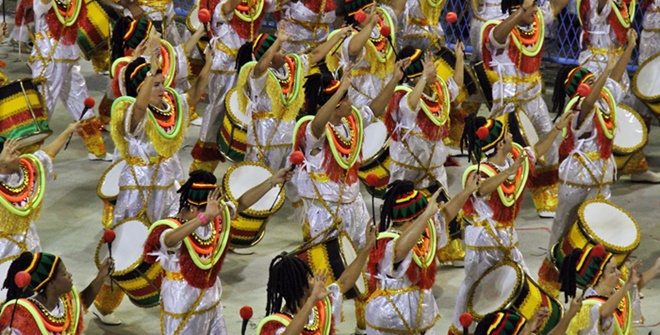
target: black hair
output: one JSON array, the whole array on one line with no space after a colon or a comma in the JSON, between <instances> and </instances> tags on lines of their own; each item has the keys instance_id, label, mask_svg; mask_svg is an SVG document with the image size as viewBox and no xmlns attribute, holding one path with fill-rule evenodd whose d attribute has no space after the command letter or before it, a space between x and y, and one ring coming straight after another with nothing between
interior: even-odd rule
<instances>
[{"instance_id":1,"label":"black hair","mask_svg":"<svg viewBox=\"0 0 660 335\"><path fill-rule=\"evenodd\" d=\"M465 124L462 136L461 135L460 145L461 153L465 149L467 150L468 158L471 163L478 163L481 159L482 153L481 146L477 142L478 138L476 133L478 129L487 123L487 119L476 115L477 114L470 114L465 117ZM487 157L493 157L497 152L496 146L494 152Z\"/></svg>"},{"instance_id":2,"label":"black hair","mask_svg":"<svg viewBox=\"0 0 660 335\"><path fill-rule=\"evenodd\" d=\"M297 305L304 294L305 289L309 288L309 283L308 276L313 276L311 269L304 261L297 257L283 252L271 261L269 269L269 276L267 286L267 298L266 315L282 312L282 302L284 301L290 312L295 313L301 306Z\"/></svg>"},{"instance_id":3,"label":"black hair","mask_svg":"<svg viewBox=\"0 0 660 335\"><path fill-rule=\"evenodd\" d=\"M128 27L133 20L130 16L125 16L116 21L113 28L112 32L111 45L111 57L110 61L112 64L115 60L124 56L124 52L126 48L124 44L124 36Z\"/></svg>"},{"instance_id":4,"label":"black hair","mask_svg":"<svg viewBox=\"0 0 660 335\"><path fill-rule=\"evenodd\" d=\"M124 83L126 90L126 95L132 97L137 97L139 84L134 86L133 81L131 78L131 73L139 66L143 64L149 62L145 58L139 57L127 65L125 70L124 77ZM158 74L162 73L162 69L159 69L155 72ZM142 83L147 77L140 79Z\"/></svg>"},{"instance_id":5,"label":"black hair","mask_svg":"<svg viewBox=\"0 0 660 335\"><path fill-rule=\"evenodd\" d=\"M252 41L247 41L249 42L244 43L239 49L237 53L236 60L236 70L240 72L241 68L247 63L251 61L253 61L253 56Z\"/></svg>"},{"instance_id":6,"label":"black hair","mask_svg":"<svg viewBox=\"0 0 660 335\"><path fill-rule=\"evenodd\" d=\"M391 227L394 207L396 203L397 197L401 194L414 191L414 185L412 181L406 180L395 180L389 184L386 192L383 198L384 200L382 207L380 220L379 227L379 231L382 232L387 231Z\"/></svg>"},{"instance_id":7,"label":"black hair","mask_svg":"<svg viewBox=\"0 0 660 335\"><path fill-rule=\"evenodd\" d=\"M189 173L189 177L187 181L181 187L181 188L176 192L180 194L179 203L179 211L185 208L189 208L193 205L188 202L188 193L193 184L194 183L217 184L217 179L214 174L204 170L196 170ZM198 208L203 211L206 207L206 205L203 205Z\"/></svg>"},{"instance_id":8,"label":"black hair","mask_svg":"<svg viewBox=\"0 0 660 335\"><path fill-rule=\"evenodd\" d=\"M329 97L326 97L323 91L334 79L331 73L327 72L313 74L306 77L306 81L304 85L305 93L305 111L306 115L316 115L317 109L328 101ZM343 100L346 95L347 91L342 99Z\"/></svg>"},{"instance_id":9,"label":"black hair","mask_svg":"<svg viewBox=\"0 0 660 335\"><path fill-rule=\"evenodd\" d=\"M583 254L583 250L579 248L574 248L571 253L564 258L560 267L559 279L560 287L560 291L564 293L565 302L568 302L570 298L574 298L576 294L577 282L577 274L576 267L578 262Z\"/></svg>"},{"instance_id":10,"label":"black hair","mask_svg":"<svg viewBox=\"0 0 660 335\"><path fill-rule=\"evenodd\" d=\"M553 105L552 108L552 112L557 114L557 118L558 117L563 114L565 103L566 97L565 82L571 70L575 68L574 66L563 66L558 72L555 81L554 89L552 97L552 101Z\"/></svg>"},{"instance_id":11,"label":"black hair","mask_svg":"<svg viewBox=\"0 0 660 335\"><path fill-rule=\"evenodd\" d=\"M397 53L396 57L396 61L397 61L410 57L415 53L416 49L412 46L408 45L409 46L406 46ZM403 83L409 80L408 76L405 72L406 69L401 69L404 73L404 77L400 80L399 84Z\"/></svg>"},{"instance_id":12,"label":"black hair","mask_svg":"<svg viewBox=\"0 0 660 335\"><path fill-rule=\"evenodd\" d=\"M3 284L3 289L8 289L7 296L7 301L22 298L26 298L35 294L29 287L29 286L24 289L18 287L15 282L14 278L18 272L26 270L30 265L33 259L33 254L30 252L23 252L19 257L12 262L8 270L6 279Z\"/></svg>"}]
</instances>

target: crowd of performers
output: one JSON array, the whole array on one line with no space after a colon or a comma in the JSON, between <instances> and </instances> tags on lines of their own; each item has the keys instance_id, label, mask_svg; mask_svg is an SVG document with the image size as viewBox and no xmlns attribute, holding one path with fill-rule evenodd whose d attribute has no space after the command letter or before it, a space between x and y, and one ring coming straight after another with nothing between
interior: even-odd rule
<instances>
[{"instance_id":1,"label":"crowd of performers","mask_svg":"<svg viewBox=\"0 0 660 335\"><path fill-rule=\"evenodd\" d=\"M471 0L470 42L473 62L465 62L463 42L447 43L440 21L444 0L344 0L238 0L198 1L187 20L188 31L181 35L176 27L172 0L139 1L20 0L11 37L30 53L31 80L43 102L44 120L50 119L59 98L75 122L47 145L25 144L25 136L3 134L0 158L1 262L9 264L3 285L7 292L0 319L3 334L81 334L84 314L89 308L107 325L122 323L113 313L126 295L138 308L159 305L161 334L226 334L219 275L228 249L255 245L263 236L263 226L285 198L295 210L291 220L302 225L302 246L273 258L268 273L266 317L258 323L257 334L335 334L344 298L355 300L356 334L435 334L439 312L432 290L439 263L465 267L465 276L458 292L448 334L629 334L633 326L643 321L639 301L641 289L660 272L660 258L642 273L640 262L628 258L639 243L639 228L631 215L610 201L610 186L620 175L630 175L632 181L659 183L660 175L649 170L641 146L617 151L616 134L622 131L619 117L636 117L647 131L654 107L637 95L625 68L638 44L640 65L660 55L659 0L643 0L644 22L641 37L630 26L636 10L636 0L576 0L575 5L582 28L579 66L562 68L555 79L552 98L554 119L541 95L545 90L540 68L546 31L570 0ZM91 160L113 161L114 179L118 192L103 204L104 243L117 238L117 248L139 247L137 262L115 250L115 257L97 252L98 274L85 290L77 292L61 257L41 250L36 228L47 181L54 179L53 159L75 132L81 135ZM525 189L529 188L539 217L553 219L547 254L537 275L531 274L519 249L515 225ZM111 79L97 111L89 107L86 83L79 65L81 54L100 73L108 72ZM208 99L187 174L178 154L200 100ZM461 192L449 195L446 166L456 163L449 153L451 147L467 152L471 164L463 172ZM265 14L273 12L279 23L276 35L261 31ZM360 185L384 201L378 212L363 199ZM614 221L594 222L587 212L594 209L612 213ZM215 179L216 166L228 159L234 163L222 181ZM623 241L610 241L611 234L600 234L603 224L616 225ZM107 152L100 130L110 130L115 154ZM112 23L112 31L96 41L103 25ZM489 109L488 117L476 116L483 102ZM230 176L266 171L246 176L233 185ZM570 301L566 310L558 298L561 291ZM265 199L273 205L254 208Z\"/></svg>"}]
</instances>

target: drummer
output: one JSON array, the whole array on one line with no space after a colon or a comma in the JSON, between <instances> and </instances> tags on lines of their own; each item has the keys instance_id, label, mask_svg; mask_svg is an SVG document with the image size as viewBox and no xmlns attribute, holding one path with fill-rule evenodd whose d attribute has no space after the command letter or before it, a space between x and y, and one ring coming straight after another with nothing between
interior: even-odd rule
<instances>
[{"instance_id":1,"label":"drummer","mask_svg":"<svg viewBox=\"0 0 660 335\"><path fill-rule=\"evenodd\" d=\"M534 335L538 329L543 326L545 319L549 317L547 307L541 307L535 311L533 317L529 320L517 313L509 310L503 310L487 314L479 321L473 335ZM582 301L581 297L572 298L569 308L558 323L547 335L566 335L569 324L581 309ZM463 334L468 335L468 333Z\"/></svg>"},{"instance_id":2,"label":"drummer","mask_svg":"<svg viewBox=\"0 0 660 335\"><path fill-rule=\"evenodd\" d=\"M612 153L612 147L616 122L616 107L625 94L621 83L621 79L634 49L637 35L631 28L628 32L628 44L622 57L617 60L616 56L610 55L606 68L597 79L586 67L565 67L558 73L553 96L553 111L560 113L577 112L574 119L569 122L566 133L560 147L559 185L557 214L554 218L548 248L548 252L539 271L539 284L554 298L559 296L558 272L551 260L551 247L563 237L578 219L578 210L585 201L596 197L611 198L610 185L614 182L616 166ZM566 97L571 99L564 109L564 102Z\"/></svg>"},{"instance_id":3,"label":"drummer","mask_svg":"<svg viewBox=\"0 0 660 335\"><path fill-rule=\"evenodd\" d=\"M482 44L483 62L487 70L494 70L498 75L500 80L492 85L493 105L489 116L493 118L511 113L525 113L531 121L540 138L552 131L552 124L547 106L542 97L542 82L540 68L546 26L550 25L555 16L568 4L569 0L559 0L549 1L537 8L536 0L511 0L502 2L501 6L502 12L509 12L510 16L502 21L488 21L482 29ZM538 215L543 218L554 218L557 201L557 146L553 145L543 158L541 154L537 158L538 165L530 188Z\"/></svg>"},{"instance_id":4,"label":"drummer","mask_svg":"<svg viewBox=\"0 0 660 335\"><path fill-rule=\"evenodd\" d=\"M450 103L457 97L459 89L463 86L463 70L457 70L446 82L436 74L436 68L431 54L407 45L397 55L398 60L409 58L411 63L405 70L405 78L402 86L397 87L390 101L385 117L385 123L391 136L390 153L392 160L390 164L390 180L411 180L416 190L427 190L428 194L433 194L439 187L448 191L447 175L444 165L449 152L442 141L449 135L449 121ZM449 262L458 266L462 265L465 253L459 239L453 239L437 254L442 262ZM460 41L456 46L456 69L463 69L463 46Z\"/></svg>"},{"instance_id":5,"label":"drummer","mask_svg":"<svg viewBox=\"0 0 660 335\"><path fill-rule=\"evenodd\" d=\"M153 22L156 30L164 36L162 37L173 45L177 45L183 42L177 28L175 20L174 1L170 0L160 1L136 0L109 0L108 2L114 3L114 6L121 8L124 12L124 16L136 20L144 19Z\"/></svg>"},{"instance_id":6,"label":"drummer","mask_svg":"<svg viewBox=\"0 0 660 335\"><path fill-rule=\"evenodd\" d=\"M43 183L54 179L53 161L55 157L78 127L77 123L72 123L50 143L32 154L21 155L17 139L5 139L0 145L2 149L0 153L0 191L2 198L0 209L2 220L1 230L4 236L0 238L0 263L16 258L23 252L41 252L40 241L35 224L41 210L45 188Z\"/></svg>"},{"instance_id":7,"label":"drummer","mask_svg":"<svg viewBox=\"0 0 660 335\"><path fill-rule=\"evenodd\" d=\"M479 174L482 180L479 184L479 188L463 207L465 218L472 223L465 228L465 241L467 248L465 259L465 277L458 291L452 324L448 334L458 334L461 327L459 320L460 315L467 310L468 293L485 271L505 259L518 263L528 272L522 255L517 247L518 239L514 225L522 204L522 195L527 184L530 169L537 159L548 152L556 138L566 126L573 116L572 112L563 114L548 134L531 147L522 147L513 141L513 137L509 131L505 115L493 120L471 115L466 121L462 142L468 150L468 155L472 161L478 163L466 169L463 180L475 173Z\"/></svg>"}]
</instances>

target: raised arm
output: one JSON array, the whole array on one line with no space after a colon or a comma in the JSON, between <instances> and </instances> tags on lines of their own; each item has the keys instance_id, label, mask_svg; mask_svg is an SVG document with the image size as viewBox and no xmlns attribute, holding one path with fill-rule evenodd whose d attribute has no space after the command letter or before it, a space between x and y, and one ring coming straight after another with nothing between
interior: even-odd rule
<instances>
[{"instance_id":1,"label":"raised arm","mask_svg":"<svg viewBox=\"0 0 660 335\"><path fill-rule=\"evenodd\" d=\"M253 76L256 78L260 77L269 67L274 56L280 49L282 43L287 41L288 37L281 28L278 32L277 37L275 41L262 56L259 60L254 68L254 72Z\"/></svg>"},{"instance_id":2,"label":"raised arm","mask_svg":"<svg viewBox=\"0 0 660 335\"><path fill-rule=\"evenodd\" d=\"M653 267L652 267L641 275L639 281L637 285L639 290L640 290L648 284L648 282L654 278L659 274L660 274L660 257L656 259L656 261Z\"/></svg>"},{"instance_id":3,"label":"raised arm","mask_svg":"<svg viewBox=\"0 0 660 335\"><path fill-rule=\"evenodd\" d=\"M423 62L423 73L422 75L413 89L409 94L407 99L411 105L411 109L416 112L418 108L424 90L427 85L433 85L437 79L437 75L436 68L433 62L433 58L430 53L426 53L425 58Z\"/></svg>"},{"instance_id":4,"label":"raised arm","mask_svg":"<svg viewBox=\"0 0 660 335\"><path fill-rule=\"evenodd\" d=\"M564 113L550 131L542 139L537 142L534 146L535 151L538 157L543 156L550 149L554 142L556 138L568 124L575 114L574 110L569 112Z\"/></svg>"},{"instance_id":5,"label":"raised arm","mask_svg":"<svg viewBox=\"0 0 660 335\"><path fill-rule=\"evenodd\" d=\"M513 175L526 159L528 159L526 155L522 154L516 159L512 165L497 174L482 181L477 191L477 195L481 196L485 195L490 194L496 190L509 176ZM476 170L474 173L476 174Z\"/></svg>"},{"instance_id":6,"label":"raised arm","mask_svg":"<svg viewBox=\"0 0 660 335\"><path fill-rule=\"evenodd\" d=\"M211 67L213 62L213 58L214 48L208 47L205 54L205 62L203 68L202 68L198 77L195 82L194 86L190 88L188 92L189 96L189 104L191 107L197 105L206 89L210 72Z\"/></svg>"},{"instance_id":7,"label":"raised arm","mask_svg":"<svg viewBox=\"0 0 660 335\"><path fill-rule=\"evenodd\" d=\"M186 54L190 54L200 39L205 34L206 34L205 24L200 24L197 28L196 32L192 35L184 43L184 49Z\"/></svg>"},{"instance_id":8,"label":"raised arm","mask_svg":"<svg viewBox=\"0 0 660 335\"><path fill-rule=\"evenodd\" d=\"M592 86L589 95L582 102L580 107L580 111L578 119L578 123L581 125L589 114L600 97L603 88L615 65L616 59L615 61L616 56L614 54L610 53L608 61L605 70L600 75L597 79Z\"/></svg>"},{"instance_id":9,"label":"raised arm","mask_svg":"<svg viewBox=\"0 0 660 335\"><path fill-rule=\"evenodd\" d=\"M76 132L77 126L78 128L78 123L70 123L65 130L56 137L53 141L46 145L40 149L47 154L53 159L61 150L65 145L71 135Z\"/></svg>"},{"instance_id":10,"label":"raised arm","mask_svg":"<svg viewBox=\"0 0 660 335\"><path fill-rule=\"evenodd\" d=\"M496 42L500 44L505 44L511 31L521 22L524 13L532 9L535 0L524 0L524 1L520 9L517 10L511 15L499 24L493 29L493 36Z\"/></svg>"},{"instance_id":11,"label":"raised arm","mask_svg":"<svg viewBox=\"0 0 660 335\"><path fill-rule=\"evenodd\" d=\"M395 64L393 76L383 89L372 101L369 106L373 113L375 117L379 117L384 114L390 99L394 91L404 74L404 70L410 63L410 58L405 58L407 59L400 60Z\"/></svg>"},{"instance_id":12,"label":"raised arm","mask_svg":"<svg viewBox=\"0 0 660 335\"><path fill-rule=\"evenodd\" d=\"M311 286L312 291L309 297L298 311L296 311L293 318L282 334L283 335L299 335L302 333L314 306L315 306L317 302L323 300L328 294L325 285L325 280L327 277L327 270L315 273Z\"/></svg>"},{"instance_id":13,"label":"raised arm","mask_svg":"<svg viewBox=\"0 0 660 335\"><path fill-rule=\"evenodd\" d=\"M352 261L341 275L336 282L341 289L343 295L354 286L365 266L372 248L375 244L377 231L375 224L370 224L366 233L366 242L363 248L358 253L356 258Z\"/></svg>"},{"instance_id":14,"label":"raised arm","mask_svg":"<svg viewBox=\"0 0 660 335\"><path fill-rule=\"evenodd\" d=\"M144 119L149 104L154 83L154 78L158 68L158 56L155 51L152 51L150 58L150 63L151 67L149 72L143 82L140 90L137 95L133 108L133 112L131 114L131 120L129 129L133 132L140 121Z\"/></svg>"},{"instance_id":15,"label":"raised arm","mask_svg":"<svg viewBox=\"0 0 660 335\"><path fill-rule=\"evenodd\" d=\"M96 277L90 283L80 294L83 305L86 311L93 303L101 288L103 284L110 276L114 269L114 261L112 258L108 258L103 261Z\"/></svg>"},{"instance_id":16,"label":"raised arm","mask_svg":"<svg viewBox=\"0 0 660 335\"><path fill-rule=\"evenodd\" d=\"M341 84L337 91L333 95L318 111L314 118L310 123L311 131L315 138L319 138L323 133L327 124L331 117L337 105L343 98L351 83L351 74L352 66L348 65L344 70L343 76L341 80Z\"/></svg>"},{"instance_id":17,"label":"raised arm","mask_svg":"<svg viewBox=\"0 0 660 335\"><path fill-rule=\"evenodd\" d=\"M194 232L199 226L205 225L199 217L195 217L195 218L176 228L166 233L164 239L164 243L167 248L171 248L175 246L185 238ZM216 188L208 197L208 199L204 213L202 213L206 220L206 224L211 223L215 217L221 213L221 209L219 205L220 193L219 189Z\"/></svg>"},{"instance_id":18,"label":"raised arm","mask_svg":"<svg viewBox=\"0 0 660 335\"><path fill-rule=\"evenodd\" d=\"M552 11L553 16L555 17L568 5L569 1L570 0L552 0L550 3L550 7Z\"/></svg>"},{"instance_id":19,"label":"raised arm","mask_svg":"<svg viewBox=\"0 0 660 335\"><path fill-rule=\"evenodd\" d=\"M458 43L456 43L455 50L456 61L455 64L455 71L453 77L454 80L459 89L464 86L464 45L462 41L458 41Z\"/></svg>"},{"instance_id":20,"label":"raised arm","mask_svg":"<svg viewBox=\"0 0 660 335\"><path fill-rule=\"evenodd\" d=\"M258 201L276 185L282 183L291 179L293 173L290 167L286 167L281 169L273 176L269 178L260 184L253 187L247 191L237 199L237 212L239 213L247 209Z\"/></svg>"},{"instance_id":21,"label":"raised arm","mask_svg":"<svg viewBox=\"0 0 660 335\"><path fill-rule=\"evenodd\" d=\"M457 216L463 205L468 199L478 188L479 178L475 172L467 178L466 184L462 191L455 196L442 206L441 210L442 210L445 222L449 222Z\"/></svg>"},{"instance_id":22,"label":"raised arm","mask_svg":"<svg viewBox=\"0 0 660 335\"><path fill-rule=\"evenodd\" d=\"M231 12L235 10L241 2L241 0L229 0L222 4L221 10L225 16L231 14Z\"/></svg>"},{"instance_id":23,"label":"raised arm","mask_svg":"<svg viewBox=\"0 0 660 335\"><path fill-rule=\"evenodd\" d=\"M325 56L331 52L333 47L339 43L351 34L352 34L352 28L348 27L340 28L340 31L336 33L329 39L314 49L312 51L310 55L310 64L315 64L323 60L324 60Z\"/></svg>"},{"instance_id":24,"label":"raised arm","mask_svg":"<svg viewBox=\"0 0 660 335\"><path fill-rule=\"evenodd\" d=\"M402 232L395 242L393 262L396 263L403 261L412 248L415 246L426 227L428 220L432 218L437 212L439 208L436 202L440 191L440 189L434 193L425 209L413 222L409 227Z\"/></svg>"},{"instance_id":25,"label":"raised arm","mask_svg":"<svg viewBox=\"0 0 660 335\"><path fill-rule=\"evenodd\" d=\"M636 45L637 33L634 28L630 28L627 33L627 40L628 42L624 52L617 62L610 75L610 78L618 82L621 82L622 76L626 72L628 63L630 61L631 57Z\"/></svg>"},{"instance_id":26,"label":"raised arm","mask_svg":"<svg viewBox=\"0 0 660 335\"><path fill-rule=\"evenodd\" d=\"M613 294L607 300L600 308L599 314L601 318L611 317L615 311L618 307L620 302L632 287L638 283L640 278L637 272L641 265L641 260L636 260L631 266L630 270L630 274L626 283Z\"/></svg>"},{"instance_id":27,"label":"raised arm","mask_svg":"<svg viewBox=\"0 0 660 335\"><path fill-rule=\"evenodd\" d=\"M376 11L376 7L375 5L370 8L369 14L367 18L367 24L361 29L359 33L352 37L349 43L348 48L348 52L350 57L354 57L358 56L371 36L371 33L378 20L378 15Z\"/></svg>"},{"instance_id":28,"label":"raised arm","mask_svg":"<svg viewBox=\"0 0 660 335\"><path fill-rule=\"evenodd\" d=\"M565 335L569 325L574 316L579 312L582 306L582 297L576 296L571 300L569 308L562 318L561 318L559 322L547 335Z\"/></svg>"}]
</instances>

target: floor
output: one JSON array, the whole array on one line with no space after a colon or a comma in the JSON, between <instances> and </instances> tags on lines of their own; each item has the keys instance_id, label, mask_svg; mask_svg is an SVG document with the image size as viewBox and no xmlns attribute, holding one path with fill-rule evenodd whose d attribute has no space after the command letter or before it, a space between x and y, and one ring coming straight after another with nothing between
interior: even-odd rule
<instances>
[{"instance_id":1,"label":"floor","mask_svg":"<svg viewBox=\"0 0 660 335\"><path fill-rule=\"evenodd\" d=\"M37 223L43 249L61 256L74 277L74 283L81 289L95 276L94 255L98 242L102 235L101 216L102 203L95 192L99 178L110 163L88 161L80 138L74 137L69 148L58 155L55 162L56 180L48 184L42 214ZM224 314L229 335L240 334L241 321L238 310L245 305L253 306L255 317L249 322L248 333L253 333L260 318L264 315L268 265L271 259L282 251L294 249L301 241L301 228L287 219L292 209L286 204L270 221L264 239L250 251L250 255L229 254L220 275L224 290L223 295ZM628 210L638 222L642 232L641 242L635 255L646 263L645 268L651 265L660 255L660 185L632 183L624 177L612 187L612 201ZM159 308L143 309L133 306L126 298L115 314L123 321L122 325L113 327L103 326L90 312L86 317L86 334L159 334ZM520 248L532 273L536 274L545 251L551 220L539 219L534 211L530 196L526 195L524 206L516 223L520 240ZM461 268L440 267L433 290L442 316L435 328L437 334L445 334L451 319L456 293L464 275ZM643 306L647 322L639 332L646 334L650 331L660 332L660 279L648 284L644 292ZM6 61L8 67L3 70L11 80L30 76L26 55L20 55L5 42L0 48L0 59ZM109 78L94 74L89 63L82 60L81 65L92 97L99 103ZM645 150L653 169L660 170L660 133L655 129ZM338 328L338 335L352 334L354 327L353 302L345 302L344 307L345 320ZM191 127L180 154L186 168L191 164L190 151L197 138L199 128ZM58 103L50 126L56 134L71 121L62 104ZM458 192L460 176L467 163L460 158L461 166L448 168L451 195ZM230 164L222 164L215 173L220 179ZM103 133L108 147L113 150L109 133ZM365 199L370 199L365 190Z\"/></svg>"}]
</instances>

